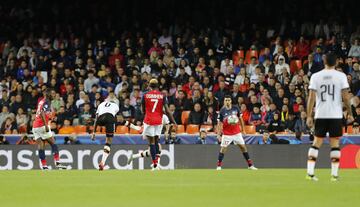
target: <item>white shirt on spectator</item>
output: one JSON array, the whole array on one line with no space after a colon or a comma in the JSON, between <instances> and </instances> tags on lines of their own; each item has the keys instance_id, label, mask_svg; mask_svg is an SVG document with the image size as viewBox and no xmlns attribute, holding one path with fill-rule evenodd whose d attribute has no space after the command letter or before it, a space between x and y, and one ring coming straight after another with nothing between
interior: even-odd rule
<instances>
[{"instance_id":1,"label":"white shirt on spectator","mask_svg":"<svg viewBox=\"0 0 360 207\"><path fill-rule=\"evenodd\" d=\"M189 75L190 77L192 73L192 71L190 66L186 66L185 69L185 73ZM178 77L180 73L180 68L177 68L176 73L176 77Z\"/></svg>"},{"instance_id":2,"label":"white shirt on spectator","mask_svg":"<svg viewBox=\"0 0 360 207\"><path fill-rule=\"evenodd\" d=\"M172 39L172 37L170 35L166 37L164 36L160 36L159 40L158 41L161 46L164 47L167 42L171 47L173 42Z\"/></svg>"},{"instance_id":3,"label":"white shirt on spectator","mask_svg":"<svg viewBox=\"0 0 360 207\"><path fill-rule=\"evenodd\" d=\"M250 83L255 83L256 85L259 81L259 76L258 75L254 73L255 74L251 75L250 79Z\"/></svg>"},{"instance_id":4,"label":"white shirt on spectator","mask_svg":"<svg viewBox=\"0 0 360 207\"><path fill-rule=\"evenodd\" d=\"M225 75L229 74L228 73L228 71L231 66L232 69L233 65L233 61L231 59L228 65L225 60L223 60L221 61L220 72L223 73Z\"/></svg>"},{"instance_id":5,"label":"white shirt on spectator","mask_svg":"<svg viewBox=\"0 0 360 207\"><path fill-rule=\"evenodd\" d=\"M281 75L284 67L287 71L289 75L290 73L290 68L288 64L286 63L282 63L284 64L279 65L281 64L276 64L275 67L275 75Z\"/></svg>"},{"instance_id":6,"label":"white shirt on spectator","mask_svg":"<svg viewBox=\"0 0 360 207\"><path fill-rule=\"evenodd\" d=\"M245 79L246 77L241 75L237 75L235 79L234 83L241 85L244 84Z\"/></svg>"},{"instance_id":7,"label":"white shirt on spectator","mask_svg":"<svg viewBox=\"0 0 360 207\"><path fill-rule=\"evenodd\" d=\"M252 74L255 74L255 70L257 66L257 64L253 65L251 64L249 64L247 68L247 73L250 77Z\"/></svg>"},{"instance_id":8,"label":"white shirt on spectator","mask_svg":"<svg viewBox=\"0 0 360 207\"><path fill-rule=\"evenodd\" d=\"M151 65L144 65L141 69L141 73L145 73L145 72L149 74L151 74Z\"/></svg>"},{"instance_id":9,"label":"white shirt on spectator","mask_svg":"<svg viewBox=\"0 0 360 207\"><path fill-rule=\"evenodd\" d=\"M18 51L17 56L18 60L22 55L23 51L26 49L28 51L28 55L30 55L32 51L32 48L28 46L22 46Z\"/></svg>"},{"instance_id":10,"label":"white shirt on spectator","mask_svg":"<svg viewBox=\"0 0 360 207\"><path fill-rule=\"evenodd\" d=\"M95 77L91 78L92 79L88 78L84 81L84 89L86 93L87 91L87 93L91 91L91 89L94 84L98 84L99 83L99 79Z\"/></svg>"},{"instance_id":11,"label":"white shirt on spectator","mask_svg":"<svg viewBox=\"0 0 360 207\"><path fill-rule=\"evenodd\" d=\"M348 56L351 57L358 57L356 58L360 57L360 45L352 45L349 51Z\"/></svg>"}]
</instances>

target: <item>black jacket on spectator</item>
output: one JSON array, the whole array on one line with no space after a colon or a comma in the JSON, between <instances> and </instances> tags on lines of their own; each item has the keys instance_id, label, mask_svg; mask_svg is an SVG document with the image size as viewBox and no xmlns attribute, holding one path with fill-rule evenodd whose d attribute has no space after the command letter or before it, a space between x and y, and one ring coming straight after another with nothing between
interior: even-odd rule
<instances>
[{"instance_id":1,"label":"black jacket on spectator","mask_svg":"<svg viewBox=\"0 0 360 207\"><path fill-rule=\"evenodd\" d=\"M201 111L197 112L195 111L191 111L189 115L188 124L195 124L199 125L203 123L204 115Z\"/></svg>"},{"instance_id":2,"label":"black jacket on spectator","mask_svg":"<svg viewBox=\"0 0 360 207\"><path fill-rule=\"evenodd\" d=\"M313 74L320 71L322 69L322 65L318 63L314 62L313 63L310 67L309 64L310 63L305 63L303 66L304 73L307 74L309 72L311 72Z\"/></svg>"},{"instance_id":3,"label":"black jacket on spectator","mask_svg":"<svg viewBox=\"0 0 360 207\"><path fill-rule=\"evenodd\" d=\"M176 107L176 109L183 111L184 110L190 110L191 106L191 104L189 100L185 98L182 100L176 99L174 103Z\"/></svg>"},{"instance_id":4,"label":"black jacket on spectator","mask_svg":"<svg viewBox=\"0 0 360 207\"><path fill-rule=\"evenodd\" d=\"M284 130L282 124L281 125L281 121L280 119L278 120L272 120L269 125L268 127L268 131L271 132L280 132Z\"/></svg>"}]
</instances>

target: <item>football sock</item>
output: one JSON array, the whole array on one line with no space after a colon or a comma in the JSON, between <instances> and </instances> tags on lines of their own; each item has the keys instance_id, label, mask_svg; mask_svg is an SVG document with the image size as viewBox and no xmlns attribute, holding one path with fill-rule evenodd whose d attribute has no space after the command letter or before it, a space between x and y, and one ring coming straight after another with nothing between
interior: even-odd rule
<instances>
[{"instance_id":1,"label":"football sock","mask_svg":"<svg viewBox=\"0 0 360 207\"><path fill-rule=\"evenodd\" d=\"M43 149L39 149L38 151L39 153L39 157L41 161L42 166L46 166L47 164L45 157L45 151Z\"/></svg>"},{"instance_id":2,"label":"football sock","mask_svg":"<svg viewBox=\"0 0 360 207\"><path fill-rule=\"evenodd\" d=\"M150 152L151 156L154 166L154 168L157 167L156 156L156 148L154 144L150 144Z\"/></svg>"},{"instance_id":3,"label":"football sock","mask_svg":"<svg viewBox=\"0 0 360 207\"><path fill-rule=\"evenodd\" d=\"M341 155L340 149L338 148L332 148L330 153L331 163L331 175L336 177L338 176L339 162Z\"/></svg>"},{"instance_id":4,"label":"football sock","mask_svg":"<svg viewBox=\"0 0 360 207\"><path fill-rule=\"evenodd\" d=\"M315 175L314 174L314 172L317 156L318 158L318 154L319 148L315 146L311 146L308 152L307 170L307 174L311 176Z\"/></svg>"},{"instance_id":5,"label":"football sock","mask_svg":"<svg viewBox=\"0 0 360 207\"><path fill-rule=\"evenodd\" d=\"M248 152L244 152L243 155L245 159L246 160L249 167L250 167L254 164L253 163L249 156Z\"/></svg>"},{"instance_id":6,"label":"football sock","mask_svg":"<svg viewBox=\"0 0 360 207\"><path fill-rule=\"evenodd\" d=\"M58 146L56 144L52 144L51 147L54 158L54 160L58 165L59 161L59 157Z\"/></svg>"},{"instance_id":7,"label":"football sock","mask_svg":"<svg viewBox=\"0 0 360 207\"><path fill-rule=\"evenodd\" d=\"M133 155L133 158L136 159L142 157L149 157L150 155L150 154L149 150L144 150L146 151L142 151L138 153Z\"/></svg>"},{"instance_id":8,"label":"football sock","mask_svg":"<svg viewBox=\"0 0 360 207\"><path fill-rule=\"evenodd\" d=\"M104 149L101 162L104 166L106 161L106 160L110 152L110 147L111 145L107 143L106 143L104 147Z\"/></svg>"},{"instance_id":9,"label":"football sock","mask_svg":"<svg viewBox=\"0 0 360 207\"><path fill-rule=\"evenodd\" d=\"M159 150L157 155L156 156L157 162L159 165L160 161L161 155L161 150Z\"/></svg>"},{"instance_id":10,"label":"football sock","mask_svg":"<svg viewBox=\"0 0 360 207\"><path fill-rule=\"evenodd\" d=\"M224 157L224 153L219 152L218 159L217 167L218 166L222 166L222 162Z\"/></svg>"}]
</instances>

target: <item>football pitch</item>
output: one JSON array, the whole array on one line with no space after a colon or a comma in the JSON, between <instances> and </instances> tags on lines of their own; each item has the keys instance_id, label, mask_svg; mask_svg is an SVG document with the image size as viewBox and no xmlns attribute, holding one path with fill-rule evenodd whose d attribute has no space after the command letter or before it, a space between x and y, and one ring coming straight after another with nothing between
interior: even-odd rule
<instances>
[{"instance_id":1,"label":"football pitch","mask_svg":"<svg viewBox=\"0 0 360 207\"><path fill-rule=\"evenodd\" d=\"M320 180L316 182L305 180L305 169L261 169L257 171L251 171L243 169L228 169L223 171L207 170L186 170L158 171L152 172L148 170L142 171L137 170L125 171L110 170L101 172L95 170L45 171L36 170L30 171L0 171L0 178L0 206L52 207L81 206L93 207L106 206L125 206L188 207L193 206L202 207L215 206L219 207L228 206L247 206L252 207L256 206L271 207L291 206L295 207L314 206L319 207L346 206L351 207L360 205L360 170L340 170L341 180L335 183L330 181L330 169L317 169L316 173Z\"/></svg>"}]
</instances>

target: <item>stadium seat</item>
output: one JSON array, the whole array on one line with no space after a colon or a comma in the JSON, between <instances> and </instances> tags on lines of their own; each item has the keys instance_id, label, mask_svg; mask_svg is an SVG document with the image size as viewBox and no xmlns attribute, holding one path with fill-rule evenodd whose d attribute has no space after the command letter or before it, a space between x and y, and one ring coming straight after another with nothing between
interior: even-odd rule
<instances>
[{"instance_id":1,"label":"stadium seat","mask_svg":"<svg viewBox=\"0 0 360 207\"><path fill-rule=\"evenodd\" d=\"M205 129L208 133L212 128L213 130L213 126L211 125L202 125L201 124L200 129ZM215 130L214 129L214 131L215 131Z\"/></svg>"},{"instance_id":2,"label":"stadium seat","mask_svg":"<svg viewBox=\"0 0 360 207\"><path fill-rule=\"evenodd\" d=\"M256 57L257 60L258 58L258 51L254 50L248 50L246 53L245 63L248 64L250 64L251 57Z\"/></svg>"},{"instance_id":3,"label":"stadium seat","mask_svg":"<svg viewBox=\"0 0 360 207\"><path fill-rule=\"evenodd\" d=\"M87 134L87 127L83 125L78 125L76 126L75 127L75 133L78 134Z\"/></svg>"},{"instance_id":4,"label":"stadium seat","mask_svg":"<svg viewBox=\"0 0 360 207\"><path fill-rule=\"evenodd\" d=\"M12 131L10 130L5 130L5 134L12 134Z\"/></svg>"},{"instance_id":5,"label":"stadium seat","mask_svg":"<svg viewBox=\"0 0 360 207\"><path fill-rule=\"evenodd\" d=\"M256 134L256 127L252 125L245 125L245 128L246 134Z\"/></svg>"},{"instance_id":6,"label":"stadium seat","mask_svg":"<svg viewBox=\"0 0 360 207\"><path fill-rule=\"evenodd\" d=\"M189 118L190 111L183 111L181 115L181 120L183 125L186 125L188 121L188 116Z\"/></svg>"},{"instance_id":7,"label":"stadium seat","mask_svg":"<svg viewBox=\"0 0 360 207\"><path fill-rule=\"evenodd\" d=\"M236 52L235 50L232 57L234 65L238 65L239 61L240 58L244 58L244 51L242 50L237 50Z\"/></svg>"},{"instance_id":8,"label":"stadium seat","mask_svg":"<svg viewBox=\"0 0 360 207\"><path fill-rule=\"evenodd\" d=\"M177 128L176 133L178 134L185 133L185 129L184 125L177 125Z\"/></svg>"},{"instance_id":9,"label":"stadium seat","mask_svg":"<svg viewBox=\"0 0 360 207\"><path fill-rule=\"evenodd\" d=\"M348 125L347 128L343 127L343 133L352 134L353 134L353 127L350 125Z\"/></svg>"},{"instance_id":10,"label":"stadium seat","mask_svg":"<svg viewBox=\"0 0 360 207\"><path fill-rule=\"evenodd\" d=\"M190 124L186 126L186 133L189 134L195 134L199 133L199 125Z\"/></svg>"},{"instance_id":11,"label":"stadium seat","mask_svg":"<svg viewBox=\"0 0 360 207\"><path fill-rule=\"evenodd\" d=\"M60 134L71 134L75 133L75 130L73 126L68 126L60 128L59 133Z\"/></svg>"},{"instance_id":12,"label":"stadium seat","mask_svg":"<svg viewBox=\"0 0 360 207\"><path fill-rule=\"evenodd\" d=\"M139 134L141 133L137 130L130 128L129 134Z\"/></svg>"},{"instance_id":13,"label":"stadium seat","mask_svg":"<svg viewBox=\"0 0 360 207\"><path fill-rule=\"evenodd\" d=\"M124 126L120 125L116 127L116 133L119 134L128 134L129 132L129 128L126 126Z\"/></svg>"},{"instance_id":14,"label":"stadium seat","mask_svg":"<svg viewBox=\"0 0 360 207\"><path fill-rule=\"evenodd\" d=\"M97 126L96 130L96 134L104 134L105 132L105 127L99 126ZM90 125L89 130L91 134L94 130L94 127L92 126L91 127Z\"/></svg>"}]
</instances>

